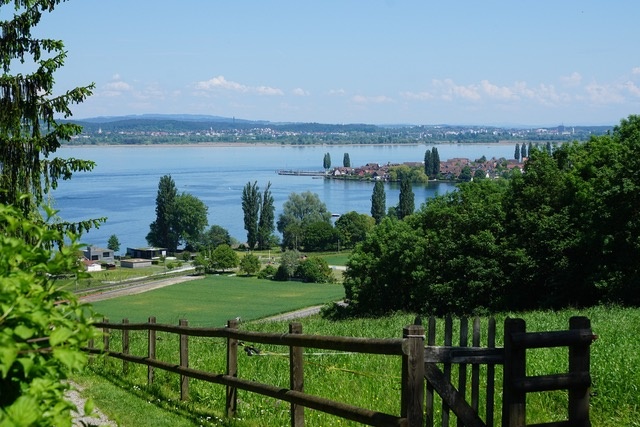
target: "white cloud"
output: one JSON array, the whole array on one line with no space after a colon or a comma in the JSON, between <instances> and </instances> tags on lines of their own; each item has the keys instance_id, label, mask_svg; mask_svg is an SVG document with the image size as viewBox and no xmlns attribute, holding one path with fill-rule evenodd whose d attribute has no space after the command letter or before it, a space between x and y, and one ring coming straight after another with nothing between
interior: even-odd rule
<instances>
[{"instance_id":1,"label":"white cloud","mask_svg":"<svg viewBox=\"0 0 640 427\"><path fill-rule=\"evenodd\" d=\"M576 86L580 85L582 81L582 77L580 73L574 71L571 75L567 76L562 76L560 79L563 83L569 86Z\"/></svg>"},{"instance_id":2,"label":"white cloud","mask_svg":"<svg viewBox=\"0 0 640 427\"><path fill-rule=\"evenodd\" d=\"M346 95L346 91L343 89L333 89L329 90L328 94L332 96L342 96Z\"/></svg>"},{"instance_id":3,"label":"white cloud","mask_svg":"<svg viewBox=\"0 0 640 427\"><path fill-rule=\"evenodd\" d=\"M630 81L624 85L624 86L627 91L633 95L637 97L640 97L640 87L639 87L634 83Z\"/></svg>"},{"instance_id":4,"label":"white cloud","mask_svg":"<svg viewBox=\"0 0 640 427\"><path fill-rule=\"evenodd\" d=\"M493 98L502 99L516 99L518 98L512 89L502 86L498 86L493 84L486 80L481 80L481 86L484 92L485 93Z\"/></svg>"},{"instance_id":5,"label":"white cloud","mask_svg":"<svg viewBox=\"0 0 640 427\"><path fill-rule=\"evenodd\" d=\"M619 103L624 101L624 99L615 89L608 85L599 84L594 82L586 86L587 95L591 101L597 104L604 104Z\"/></svg>"},{"instance_id":6,"label":"white cloud","mask_svg":"<svg viewBox=\"0 0 640 427\"><path fill-rule=\"evenodd\" d=\"M281 89L265 86L259 86L255 87L249 86L236 82L227 80L224 76L220 75L209 80L197 82L195 85L196 89L207 91L224 90L242 93L255 93L255 94L271 96L284 94Z\"/></svg>"},{"instance_id":7,"label":"white cloud","mask_svg":"<svg viewBox=\"0 0 640 427\"><path fill-rule=\"evenodd\" d=\"M425 91L419 92L413 92L408 91L404 92L399 93L403 98L411 100L427 100L434 99L434 95L429 92Z\"/></svg>"},{"instance_id":8,"label":"white cloud","mask_svg":"<svg viewBox=\"0 0 640 427\"><path fill-rule=\"evenodd\" d=\"M296 96L308 96L311 94L308 92L301 88L295 88L294 90L293 88L292 94Z\"/></svg>"},{"instance_id":9,"label":"white cloud","mask_svg":"<svg viewBox=\"0 0 640 427\"><path fill-rule=\"evenodd\" d=\"M636 75L640 74L640 67L634 67L632 70L632 74Z\"/></svg>"}]
</instances>

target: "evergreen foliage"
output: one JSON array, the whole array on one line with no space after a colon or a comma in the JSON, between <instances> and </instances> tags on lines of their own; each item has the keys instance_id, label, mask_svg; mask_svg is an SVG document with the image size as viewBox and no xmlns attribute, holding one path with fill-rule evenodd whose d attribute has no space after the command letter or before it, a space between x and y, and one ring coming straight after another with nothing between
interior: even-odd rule
<instances>
[{"instance_id":1,"label":"evergreen foliage","mask_svg":"<svg viewBox=\"0 0 640 427\"><path fill-rule=\"evenodd\" d=\"M347 168L351 167L351 163L349 153L344 153L343 160L343 167Z\"/></svg>"},{"instance_id":2,"label":"evergreen foliage","mask_svg":"<svg viewBox=\"0 0 640 427\"><path fill-rule=\"evenodd\" d=\"M514 159L519 162L521 158L520 147L521 146L517 143L516 142L514 154Z\"/></svg>"},{"instance_id":3,"label":"evergreen foliage","mask_svg":"<svg viewBox=\"0 0 640 427\"><path fill-rule=\"evenodd\" d=\"M114 234L110 236L108 241L107 248L114 251L114 252L118 252L120 249L120 242L118 238L115 234Z\"/></svg>"}]
</instances>

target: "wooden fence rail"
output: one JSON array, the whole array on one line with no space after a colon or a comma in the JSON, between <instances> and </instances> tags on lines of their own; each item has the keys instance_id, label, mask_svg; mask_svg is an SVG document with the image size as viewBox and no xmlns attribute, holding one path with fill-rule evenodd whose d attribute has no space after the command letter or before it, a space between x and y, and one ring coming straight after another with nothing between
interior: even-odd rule
<instances>
[{"instance_id":1,"label":"wooden fence rail","mask_svg":"<svg viewBox=\"0 0 640 427\"><path fill-rule=\"evenodd\" d=\"M192 328L182 319L179 326L157 324L154 317L147 323L109 323L107 319L95 325L105 331L102 349L95 349L92 342L85 350L92 354L103 354L123 360L123 372L130 362L148 366L148 383L153 384L155 367L180 375L181 399L188 399L188 379L193 378L226 386L226 413L229 418L236 416L238 388L289 402L291 426L304 427L304 408L311 408L363 424L375 426L434 426L436 412L440 413L439 425L450 426L452 411L458 426L482 427L495 425L495 386L496 366L503 366L502 399L502 425L512 427L526 426L526 393L567 389L569 397L568 421L543 424L549 426L590 426L589 415L590 360L589 347L595 337L591 332L589 319L582 317L572 317L568 331L528 332L522 319L506 319L504 330L504 348L496 347L496 322L492 317L488 322L485 347L481 346L481 320L474 318L470 332L468 319L460 319L458 341L454 347L453 320L447 316L444 326L443 346L436 346L436 319L430 317L426 333L420 321L403 328L403 338L377 339L302 334L302 324L291 323L287 334L276 334L238 330L238 321L230 320L225 328ZM400 388L401 413L397 415L383 413L304 393L304 348L397 356L402 358L402 378ZM289 389L238 378L238 347L240 342L289 346ZM226 373L211 373L188 368L188 336L226 338L227 360ZM526 377L526 349L550 347L569 347L569 373ZM180 336L180 364L156 360L156 331L172 333ZM133 331L148 331L148 354L144 356L129 355L129 333ZM122 352L110 351L109 330L122 330ZM453 366L457 368L457 380L454 386ZM441 407L435 405L435 396L441 399Z\"/></svg>"}]
</instances>

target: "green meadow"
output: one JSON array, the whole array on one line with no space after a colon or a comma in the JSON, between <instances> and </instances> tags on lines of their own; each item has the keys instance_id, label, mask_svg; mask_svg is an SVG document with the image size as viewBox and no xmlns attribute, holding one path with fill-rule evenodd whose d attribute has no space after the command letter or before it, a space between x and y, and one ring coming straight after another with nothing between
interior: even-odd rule
<instances>
[{"instance_id":1,"label":"green meadow","mask_svg":"<svg viewBox=\"0 0 640 427\"><path fill-rule=\"evenodd\" d=\"M187 319L192 326L224 326L227 320L239 317L244 321L260 319L269 316L311 306L324 304L344 298L344 288L338 284L321 284L292 281L282 282L245 277L219 275L186 282L143 293L93 303L94 310L102 317L106 317L112 321L119 321L127 317L130 322L146 322L150 316L155 316L158 323L177 324L180 319Z\"/></svg>"}]
</instances>

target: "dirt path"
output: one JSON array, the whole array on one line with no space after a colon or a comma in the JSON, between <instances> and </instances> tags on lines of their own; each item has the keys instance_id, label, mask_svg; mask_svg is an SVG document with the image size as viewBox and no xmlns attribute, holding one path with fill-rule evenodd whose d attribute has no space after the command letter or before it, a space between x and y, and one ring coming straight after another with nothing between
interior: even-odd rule
<instances>
[{"instance_id":1,"label":"dirt path","mask_svg":"<svg viewBox=\"0 0 640 427\"><path fill-rule=\"evenodd\" d=\"M93 302L129 295L133 295L184 282L192 280L201 279L201 276L185 276L187 275L175 277L155 280L139 284L132 285L115 289L79 297L80 302Z\"/></svg>"}]
</instances>

